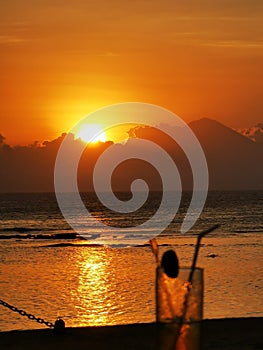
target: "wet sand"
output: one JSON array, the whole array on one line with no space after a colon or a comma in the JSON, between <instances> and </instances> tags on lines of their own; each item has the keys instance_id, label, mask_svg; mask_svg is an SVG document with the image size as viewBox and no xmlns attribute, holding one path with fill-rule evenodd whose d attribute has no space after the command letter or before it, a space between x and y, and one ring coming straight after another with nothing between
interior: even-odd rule
<instances>
[{"instance_id":1,"label":"wet sand","mask_svg":"<svg viewBox=\"0 0 263 350\"><path fill-rule=\"evenodd\" d=\"M160 343L160 335L163 330L161 326L154 323L136 324L121 326L88 327L70 328L66 328L63 334L54 334L54 330L48 329L18 331L0 332L0 348L4 350L37 350L46 349L51 350L56 349L71 350L75 349L108 350L114 349L123 350L167 350ZM263 318L238 318L234 319L224 319L204 320L202 323L202 345L201 349L206 350L256 350L263 349Z\"/></svg>"}]
</instances>

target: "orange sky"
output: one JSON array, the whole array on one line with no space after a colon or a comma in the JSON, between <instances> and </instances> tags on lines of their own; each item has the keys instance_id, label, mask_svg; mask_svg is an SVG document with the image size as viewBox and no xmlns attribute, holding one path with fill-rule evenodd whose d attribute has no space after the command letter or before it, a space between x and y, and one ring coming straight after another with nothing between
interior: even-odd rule
<instances>
[{"instance_id":1,"label":"orange sky","mask_svg":"<svg viewBox=\"0 0 263 350\"><path fill-rule=\"evenodd\" d=\"M263 0L207 0L157 1L99 0L93 1L73 0L10 0L0 2L0 121L0 132L9 144L29 144L36 140L50 140L67 131L81 118L97 108L113 103L132 101L148 102L168 108L183 118L186 122L203 117L211 117L233 127L251 126L263 121Z\"/></svg>"}]
</instances>

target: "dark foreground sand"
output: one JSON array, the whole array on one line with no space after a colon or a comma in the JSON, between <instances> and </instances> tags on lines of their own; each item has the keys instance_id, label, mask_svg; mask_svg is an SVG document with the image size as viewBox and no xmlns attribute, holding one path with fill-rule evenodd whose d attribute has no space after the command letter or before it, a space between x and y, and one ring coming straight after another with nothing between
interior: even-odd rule
<instances>
[{"instance_id":1,"label":"dark foreground sand","mask_svg":"<svg viewBox=\"0 0 263 350\"><path fill-rule=\"evenodd\" d=\"M113 349L124 350L148 350L146 349L158 350L164 348L158 344L162 330L157 324L137 324L122 326L116 326L72 328L66 328L64 334L54 334L53 330L47 329L20 331L0 332L0 350L36 350L46 349L51 350L55 349L68 350L76 350L80 349L91 350ZM204 320L202 323L202 349L217 350L236 350L255 350L263 349L263 318L242 318L238 319L232 319Z\"/></svg>"}]
</instances>

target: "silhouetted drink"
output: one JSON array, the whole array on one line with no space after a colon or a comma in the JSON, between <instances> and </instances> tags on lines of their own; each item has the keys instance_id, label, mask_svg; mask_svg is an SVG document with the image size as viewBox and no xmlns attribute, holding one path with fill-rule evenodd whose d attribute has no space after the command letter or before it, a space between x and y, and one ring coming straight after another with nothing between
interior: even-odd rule
<instances>
[{"instance_id":1,"label":"silhouetted drink","mask_svg":"<svg viewBox=\"0 0 263 350\"><path fill-rule=\"evenodd\" d=\"M162 323L161 328L159 342L159 349L164 350L199 350L201 347L201 323L203 315L203 269L199 268L195 268L191 284L188 282L190 273L190 268L180 268L177 278L168 277L161 266L157 267L156 302L156 308L157 322Z\"/></svg>"}]
</instances>

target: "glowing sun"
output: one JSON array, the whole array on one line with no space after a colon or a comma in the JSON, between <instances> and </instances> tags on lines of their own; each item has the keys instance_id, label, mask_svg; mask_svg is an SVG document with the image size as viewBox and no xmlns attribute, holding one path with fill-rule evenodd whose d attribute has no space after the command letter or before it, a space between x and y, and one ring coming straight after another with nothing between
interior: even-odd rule
<instances>
[{"instance_id":1,"label":"glowing sun","mask_svg":"<svg viewBox=\"0 0 263 350\"><path fill-rule=\"evenodd\" d=\"M85 142L89 143L104 142L107 140L106 135L103 129L100 125L96 124L84 124L77 133L76 136L81 139Z\"/></svg>"}]
</instances>

